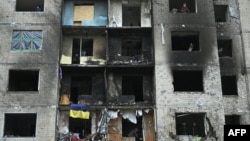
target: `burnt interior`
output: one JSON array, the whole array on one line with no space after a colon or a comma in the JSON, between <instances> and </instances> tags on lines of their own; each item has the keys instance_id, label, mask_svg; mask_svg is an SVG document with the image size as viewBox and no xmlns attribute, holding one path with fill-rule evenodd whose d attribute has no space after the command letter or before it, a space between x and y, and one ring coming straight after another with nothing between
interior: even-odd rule
<instances>
[{"instance_id":1,"label":"burnt interior","mask_svg":"<svg viewBox=\"0 0 250 141\"><path fill-rule=\"evenodd\" d=\"M4 136L9 137L35 137L36 135L36 123L37 115L35 114L27 113L23 114L7 113L9 114L5 114L4 131Z\"/></svg>"},{"instance_id":2,"label":"burnt interior","mask_svg":"<svg viewBox=\"0 0 250 141\"><path fill-rule=\"evenodd\" d=\"M142 43L141 39L133 38L125 38L127 39L122 39L122 56L133 56L140 55L142 52Z\"/></svg>"},{"instance_id":3,"label":"burnt interior","mask_svg":"<svg viewBox=\"0 0 250 141\"><path fill-rule=\"evenodd\" d=\"M125 26L139 26L141 25L140 20L141 22L141 9L140 5L122 5L122 25Z\"/></svg>"},{"instance_id":4,"label":"burnt interior","mask_svg":"<svg viewBox=\"0 0 250 141\"><path fill-rule=\"evenodd\" d=\"M44 9L44 0L16 0L16 11L24 12L35 11L43 11ZM38 7L39 5L40 9L38 9L37 5Z\"/></svg>"},{"instance_id":5,"label":"burnt interior","mask_svg":"<svg viewBox=\"0 0 250 141\"><path fill-rule=\"evenodd\" d=\"M81 56L93 56L93 39L82 39L82 43Z\"/></svg>"},{"instance_id":6,"label":"burnt interior","mask_svg":"<svg viewBox=\"0 0 250 141\"><path fill-rule=\"evenodd\" d=\"M91 133L91 119L87 119L73 118L69 117L69 131L73 133L78 133L80 138L83 139L81 138L86 138L88 134L89 136Z\"/></svg>"},{"instance_id":7,"label":"burnt interior","mask_svg":"<svg viewBox=\"0 0 250 141\"><path fill-rule=\"evenodd\" d=\"M71 79L71 87L70 100L74 103L78 103L78 96L81 95L91 95L92 93L92 76L84 76L78 75L80 76L72 76Z\"/></svg>"},{"instance_id":8,"label":"burnt interior","mask_svg":"<svg viewBox=\"0 0 250 141\"><path fill-rule=\"evenodd\" d=\"M72 103L77 103L81 101L83 101L90 104L95 104L99 102L102 103L105 101L105 92L104 75L103 77L104 72L104 68L94 67L89 68L71 67L62 67L62 72L63 72L61 84L61 94L65 94L70 95L70 99Z\"/></svg>"},{"instance_id":9,"label":"burnt interior","mask_svg":"<svg viewBox=\"0 0 250 141\"><path fill-rule=\"evenodd\" d=\"M181 8L183 4L183 3L187 3L186 4L189 9L191 13L195 13L196 11L196 0L169 0L169 11L173 11L173 9L177 9L177 12L181 12Z\"/></svg>"},{"instance_id":10,"label":"burnt interior","mask_svg":"<svg viewBox=\"0 0 250 141\"><path fill-rule=\"evenodd\" d=\"M127 119L122 119L122 136L124 137L128 137L130 136L131 138L131 134L136 128L138 129L137 136L138 134L138 139L136 139L137 141L140 137L143 141L142 122L142 117L136 117L137 123L135 123L137 124L133 123Z\"/></svg>"},{"instance_id":11,"label":"burnt interior","mask_svg":"<svg viewBox=\"0 0 250 141\"><path fill-rule=\"evenodd\" d=\"M87 39L75 38L73 39L72 54L72 63L75 64L79 64L80 62L80 56L93 56L93 39Z\"/></svg>"},{"instance_id":12,"label":"burnt interior","mask_svg":"<svg viewBox=\"0 0 250 141\"><path fill-rule=\"evenodd\" d=\"M228 125L240 125L240 115L225 115L225 124Z\"/></svg>"},{"instance_id":13,"label":"burnt interior","mask_svg":"<svg viewBox=\"0 0 250 141\"><path fill-rule=\"evenodd\" d=\"M175 32L171 32L171 36L172 48L173 51L198 51L200 50L199 41L199 33L197 32L181 32L173 31Z\"/></svg>"},{"instance_id":14,"label":"burnt interior","mask_svg":"<svg viewBox=\"0 0 250 141\"><path fill-rule=\"evenodd\" d=\"M215 18L215 22L227 22L228 9L228 5L214 5L214 10Z\"/></svg>"},{"instance_id":15,"label":"burnt interior","mask_svg":"<svg viewBox=\"0 0 250 141\"><path fill-rule=\"evenodd\" d=\"M81 39L79 38L75 38L73 39L72 54L72 64L79 64L80 62L80 45Z\"/></svg>"},{"instance_id":16,"label":"burnt interior","mask_svg":"<svg viewBox=\"0 0 250 141\"><path fill-rule=\"evenodd\" d=\"M187 135L196 136L205 137L205 126L203 125L207 125L205 123L205 113L177 113L175 114L176 124L176 134L179 135Z\"/></svg>"},{"instance_id":17,"label":"burnt interior","mask_svg":"<svg viewBox=\"0 0 250 141\"><path fill-rule=\"evenodd\" d=\"M237 88L237 81L236 76L232 75L234 76L221 76L222 92L223 95L238 95Z\"/></svg>"},{"instance_id":18,"label":"burnt interior","mask_svg":"<svg viewBox=\"0 0 250 141\"><path fill-rule=\"evenodd\" d=\"M108 46L108 63L113 64L126 64L130 63L131 64L135 62L139 62L141 64L147 64L151 63L152 65L152 57L153 51L152 46L151 29L149 28L138 28L134 29L128 28L124 28L120 29L109 29Z\"/></svg>"},{"instance_id":19,"label":"burnt interior","mask_svg":"<svg viewBox=\"0 0 250 141\"><path fill-rule=\"evenodd\" d=\"M9 73L9 82L8 91L38 91L39 73L39 71L37 70L10 70Z\"/></svg>"},{"instance_id":20,"label":"burnt interior","mask_svg":"<svg viewBox=\"0 0 250 141\"><path fill-rule=\"evenodd\" d=\"M219 40L217 40L218 45L218 49L219 57L232 57L232 40L230 39L223 39L223 40L221 39Z\"/></svg>"},{"instance_id":21,"label":"burnt interior","mask_svg":"<svg viewBox=\"0 0 250 141\"><path fill-rule=\"evenodd\" d=\"M203 75L202 71L198 70L173 70L173 74L174 82L173 81L174 87L174 91L203 91Z\"/></svg>"},{"instance_id":22,"label":"burnt interior","mask_svg":"<svg viewBox=\"0 0 250 141\"><path fill-rule=\"evenodd\" d=\"M142 102L143 100L143 76L122 76L122 95L133 95L135 98L135 102Z\"/></svg>"}]
</instances>

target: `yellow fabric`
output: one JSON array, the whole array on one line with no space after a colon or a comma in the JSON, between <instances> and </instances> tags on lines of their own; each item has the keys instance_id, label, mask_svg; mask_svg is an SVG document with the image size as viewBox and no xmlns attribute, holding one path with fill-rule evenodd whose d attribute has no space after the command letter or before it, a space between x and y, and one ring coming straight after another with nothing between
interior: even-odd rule
<instances>
[{"instance_id":1,"label":"yellow fabric","mask_svg":"<svg viewBox=\"0 0 250 141\"><path fill-rule=\"evenodd\" d=\"M90 113L91 112L86 111L86 112L78 110L70 110L70 117L75 118L88 119L89 119Z\"/></svg>"}]
</instances>

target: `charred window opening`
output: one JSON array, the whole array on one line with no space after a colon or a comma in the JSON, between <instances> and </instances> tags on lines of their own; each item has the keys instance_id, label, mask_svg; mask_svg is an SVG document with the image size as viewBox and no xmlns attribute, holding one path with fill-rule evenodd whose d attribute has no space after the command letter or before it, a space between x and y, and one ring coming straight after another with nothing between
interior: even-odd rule
<instances>
[{"instance_id":1,"label":"charred window opening","mask_svg":"<svg viewBox=\"0 0 250 141\"><path fill-rule=\"evenodd\" d=\"M222 94L225 95L238 95L237 88L237 83L236 76L221 76L222 90Z\"/></svg>"},{"instance_id":2,"label":"charred window opening","mask_svg":"<svg viewBox=\"0 0 250 141\"><path fill-rule=\"evenodd\" d=\"M76 76L71 78L71 89L70 100L74 103L78 103L78 96L81 95L91 95L92 91L92 77L90 76Z\"/></svg>"},{"instance_id":3,"label":"charred window opening","mask_svg":"<svg viewBox=\"0 0 250 141\"><path fill-rule=\"evenodd\" d=\"M199 41L199 33L197 32L173 32L171 33L172 49L174 51L198 51L200 50Z\"/></svg>"},{"instance_id":4,"label":"charred window opening","mask_svg":"<svg viewBox=\"0 0 250 141\"><path fill-rule=\"evenodd\" d=\"M75 4L74 7L74 25L81 25L82 23L82 21L93 21L94 19L94 4Z\"/></svg>"},{"instance_id":5,"label":"charred window opening","mask_svg":"<svg viewBox=\"0 0 250 141\"><path fill-rule=\"evenodd\" d=\"M36 135L36 120L37 116L36 114L32 114L28 113L22 114L10 113L12 114L5 114L4 134L4 136L9 137L35 137Z\"/></svg>"},{"instance_id":6,"label":"charred window opening","mask_svg":"<svg viewBox=\"0 0 250 141\"><path fill-rule=\"evenodd\" d=\"M139 26L141 25L140 21L141 17L141 11L140 13L141 9L140 6L134 5L136 6L124 5L122 7L122 21L123 26Z\"/></svg>"},{"instance_id":7,"label":"charred window opening","mask_svg":"<svg viewBox=\"0 0 250 141\"><path fill-rule=\"evenodd\" d=\"M122 79L122 95L131 95L135 96L135 101L138 102L142 102L143 100L143 77L141 76L123 76Z\"/></svg>"},{"instance_id":8,"label":"charred window opening","mask_svg":"<svg viewBox=\"0 0 250 141\"><path fill-rule=\"evenodd\" d=\"M9 85L8 90L11 91L38 91L39 75L39 71L37 70L10 70L9 73Z\"/></svg>"},{"instance_id":9,"label":"charred window opening","mask_svg":"<svg viewBox=\"0 0 250 141\"><path fill-rule=\"evenodd\" d=\"M218 45L218 49L219 57L232 57L232 40L230 39L226 40L219 40L217 41Z\"/></svg>"},{"instance_id":10,"label":"charred window opening","mask_svg":"<svg viewBox=\"0 0 250 141\"><path fill-rule=\"evenodd\" d=\"M214 5L215 20L215 22L227 22L228 12L228 6L226 5Z\"/></svg>"},{"instance_id":11,"label":"charred window opening","mask_svg":"<svg viewBox=\"0 0 250 141\"><path fill-rule=\"evenodd\" d=\"M202 71L196 71L178 70L174 70L173 73L174 83L173 81L174 87L174 91L203 91L203 75Z\"/></svg>"},{"instance_id":12,"label":"charred window opening","mask_svg":"<svg viewBox=\"0 0 250 141\"><path fill-rule=\"evenodd\" d=\"M205 113L177 113L175 114L176 124L176 134L179 135L189 135L196 136L205 137L205 126L204 128L205 122Z\"/></svg>"},{"instance_id":13,"label":"charred window opening","mask_svg":"<svg viewBox=\"0 0 250 141\"><path fill-rule=\"evenodd\" d=\"M225 124L228 125L240 125L240 115L226 115L225 118Z\"/></svg>"},{"instance_id":14,"label":"charred window opening","mask_svg":"<svg viewBox=\"0 0 250 141\"><path fill-rule=\"evenodd\" d=\"M81 56L93 56L93 39L83 39L82 41L82 45Z\"/></svg>"},{"instance_id":15,"label":"charred window opening","mask_svg":"<svg viewBox=\"0 0 250 141\"><path fill-rule=\"evenodd\" d=\"M86 39L74 38L73 40L72 55L72 63L75 64L79 64L80 62L80 56L93 56L93 39Z\"/></svg>"},{"instance_id":16,"label":"charred window opening","mask_svg":"<svg viewBox=\"0 0 250 141\"><path fill-rule=\"evenodd\" d=\"M80 62L80 47L81 43L79 42L81 41L80 38L75 38L73 39L72 54L72 63L75 64L79 64Z\"/></svg>"},{"instance_id":17,"label":"charred window opening","mask_svg":"<svg viewBox=\"0 0 250 141\"><path fill-rule=\"evenodd\" d=\"M186 5L188 8L190 13L196 13L196 0L187 0L189 1L185 0L169 0L169 11L174 13L179 12L177 13L182 12L181 9L184 3L186 3Z\"/></svg>"},{"instance_id":18,"label":"charred window opening","mask_svg":"<svg viewBox=\"0 0 250 141\"><path fill-rule=\"evenodd\" d=\"M44 9L44 0L16 0L16 11L24 12L35 11L40 12L38 11L43 11Z\"/></svg>"},{"instance_id":19,"label":"charred window opening","mask_svg":"<svg viewBox=\"0 0 250 141\"><path fill-rule=\"evenodd\" d=\"M142 40L140 39L123 39L122 42L122 56L135 56L141 54L142 50Z\"/></svg>"},{"instance_id":20,"label":"charred window opening","mask_svg":"<svg viewBox=\"0 0 250 141\"><path fill-rule=\"evenodd\" d=\"M122 136L125 137L136 137L136 141L141 139L142 140L143 140L142 137L143 139L142 126L142 117L136 117L137 123L135 123L137 124L133 123L127 119L122 119Z\"/></svg>"},{"instance_id":21,"label":"charred window opening","mask_svg":"<svg viewBox=\"0 0 250 141\"><path fill-rule=\"evenodd\" d=\"M81 139L85 138L89 135L91 134L91 120L89 119L72 118L70 116L69 121L69 130L70 132L78 134Z\"/></svg>"}]
</instances>

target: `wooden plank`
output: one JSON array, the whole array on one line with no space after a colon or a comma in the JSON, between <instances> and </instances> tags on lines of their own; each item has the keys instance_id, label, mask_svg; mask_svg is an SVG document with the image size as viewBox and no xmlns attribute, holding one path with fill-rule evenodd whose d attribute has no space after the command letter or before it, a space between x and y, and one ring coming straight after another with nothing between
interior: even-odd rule
<instances>
[{"instance_id":1,"label":"wooden plank","mask_svg":"<svg viewBox=\"0 0 250 141\"><path fill-rule=\"evenodd\" d=\"M154 115L153 111L151 111L147 114L144 114L143 119L143 125L144 129L143 131L144 133L143 132L144 136L144 141L155 141L155 137L154 122Z\"/></svg>"},{"instance_id":2,"label":"wooden plank","mask_svg":"<svg viewBox=\"0 0 250 141\"><path fill-rule=\"evenodd\" d=\"M74 21L77 21L90 20L90 21L94 20L94 5L78 5L74 6Z\"/></svg>"},{"instance_id":3,"label":"wooden plank","mask_svg":"<svg viewBox=\"0 0 250 141\"><path fill-rule=\"evenodd\" d=\"M122 141L121 130L121 126L122 128L121 123L121 117L119 117L115 119L111 119L108 124L108 141Z\"/></svg>"},{"instance_id":4,"label":"wooden plank","mask_svg":"<svg viewBox=\"0 0 250 141\"><path fill-rule=\"evenodd\" d=\"M123 141L122 137L118 134L108 134L108 141Z\"/></svg>"}]
</instances>

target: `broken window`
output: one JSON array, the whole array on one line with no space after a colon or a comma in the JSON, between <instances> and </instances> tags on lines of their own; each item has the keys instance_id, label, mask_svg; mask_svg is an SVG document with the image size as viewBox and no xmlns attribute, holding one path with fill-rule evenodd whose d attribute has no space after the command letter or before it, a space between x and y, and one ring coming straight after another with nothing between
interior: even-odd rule
<instances>
[{"instance_id":1,"label":"broken window","mask_svg":"<svg viewBox=\"0 0 250 141\"><path fill-rule=\"evenodd\" d=\"M10 70L9 73L9 83L8 90L11 91L38 91L39 75L39 71L37 70Z\"/></svg>"},{"instance_id":2,"label":"broken window","mask_svg":"<svg viewBox=\"0 0 250 141\"><path fill-rule=\"evenodd\" d=\"M11 50L20 51L24 51L37 50L41 50L42 46L43 38L42 31L13 31L12 39Z\"/></svg>"},{"instance_id":3,"label":"broken window","mask_svg":"<svg viewBox=\"0 0 250 141\"><path fill-rule=\"evenodd\" d=\"M203 75L202 71L197 71L191 70L193 71L183 70L174 70L173 73L174 83L173 81L174 87L174 91L203 91Z\"/></svg>"},{"instance_id":4,"label":"broken window","mask_svg":"<svg viewBox=\"0 0 250 141\"><path fill-rule=\"evenodd\" d=\"M183 7L182 9L184 3L186 3L186 6L187 8L184 8L187 9L188 8L188 10L187 12L192 13L196 13L196 0L187 0L189 1L185 0L169 0L169 11L174 13L185 12L181 10L183 9Z\"/></svg>"},{"instance_id":5,"label":"broken window","mask_svg":"<svg viewBox=\"0 0 250 141\"><path fill-rule=\"evenodd\" d=\"M205 137L205 113L177 113L175 114L176 124L176 134L179 135L189 135L196 136Z\"/></svg>"},{"instance_id":6,"label":"broken window","mask_svg":"<svg viewBox=\"0 0 250 141\"><path fill-rule=\"evenodd\" d=\"M82 41L82 45L81 56L93 56L93 39L83 39Z\"/></svg>"},{"instance_id":7,"label":"broken window","mask_svg":"<svg viewBox=\"0 0 250 141\"><path fill-rule=\"evenodd\" d=\"M228 125L240 125L240 115L226 115L225 118L225 124Z\"/></svg>"},{"instance_id":8,"label":"broken window","mask_svg":"<svg viewBox=\"0 0 250 141\"><path fill-rule=\"evenodd\" d=\"M141 9L140 5L123 5L122 8L122 21L123 26L139 26L142 24L140 23L141 17Z\"/></svg>"},{"instance_id":9,"label":"broken window","mask_svg":"<svg viewBox=\"0 0 250 141\"><path fill-rule=\"evenodd\" d=\"M122 56L135 56L135 57L140 55L142 51L142 40L140 39L136 39L136 38L134 39L123 39L122 42ZM139 58L138 59L139 61Z\"/></svg>"},{"instance_id":10,"label":"broken window","mask_svg":"<svg viewBox=\"0 0 250 141\"><path fill-rule=\"evenodd\" d=\"M80 62L80 56L93 56L93 39L88 39L74 38L73 40L72 55L72 63L75 64L79 64Z\"/></svg>"},{"instance_id":11,"label":"broken window","mask_svg":"<svg viewBox=\"0 0 250 141\"><path fill-rule=\"evenodd\" d=\"M91 121L90 119L86 119L74 118L69 117L69 131L75 134L79 134L78 135L82 140L82 138L86 138L87 136L91 134Z\"/></svg>"},{"instance_id":12,"label":"broken window","mask_svg":"<svg viewBox=\"0 0 250 141\"><path fill-rule=\"evenodd\" d=\"M16 113L7 113L9 114L5 114L4 134L5 137L35 137L36 135L36 122L37 114L29 113L24 113L20 114Z\"/></svg>"},{"instance_id":13,"label":"broken window","mask_svg":"<svg viewBox=\"0 0 250 141\"><path fill-rule=\"evenodd\" d=\"M232 57L232 40L230 39L227 39L223 40L217 40L218 45L218 49L219 57Z\"/></svg>"},{"instance_id":14,"label":"broken window","mask_svg":"<svg viewBox=\"0 0 250 141\"><path fill-rule=\"evenodd\" d=\"M143 140L142 123L142 117L136 117L136 121L138 122L134 123L133 123L127 119L122 118L122 136L125 137L135 137L137 141L138 140Z\"/></svg>"},{"instance_id":15,"label":"broken window","mask_svg":"<svg viewBox=\"0 0 250 141\"><path fill-rule=\"evenodd\" d=\"M44 9L44 0L16 0L16 11L24 12L35 11L43 11Z\"/></svg>"},{"instance_id":16,"label":"broken window","mask_svg":"<svg viewBox=\"0 0 250 141\"><path fill-rule=\"evenodd\" d=\"M225 95L238 95L237 88L237 83L236 76L221 76L222 90L222 94Z\"/></svg>"},{"instance_id":17,"label":"broken window","mask_svg":"<svg viewBox=\"0 0 250 141\"><path fill-rule=\"evenodd\" d=\"M227 22L228 12L228 6L226 5L214 5L215 20L215 22Z\"/></svg>"},{"instance_id":18,"label":"broken window","mask_svg":"<svg viewBox=\"0 0 250 141\"><path fill-rule=\"evenodd\" d=\"M123 76L122 79L122 95L133 95L135 97L135 101L138 102L142 102L143 100L143 77L141 76Z\"/></svg>"},{"instance_id":19,"label":"broken window","mask_svg":"<svg viewBox=\"0 0 250 141\"><path fill-rule=\"evenodd\" d=\"M172 49L174 51L198 51L200 50L199 41L199 33L197 32L180 32L174 31L176 32L171 32Z\"/></svg>"},{"instance_id":20,"label":"broken window","mask_svg":"<svg viewBox=\"0 0 250 141\"><path fill-rule=\"evenodd\" d=\"M74 9L74 25L81 25L81 22L84 21L93 21L94 19L94 4L75 4Z\"/></svg>"},{"instance_id":21,"label":"broken window","mask_svg":"<svg viewBox=\"0 0 250 141\"><path fill-rule=\"evenodd\" d=\"M74 103L78 103L78 96L81 95L91 95L92 91L92 77L90 76L76 76L71 78L71 90L70 101L72 101Z\"/></svg>"}]
</instances>

